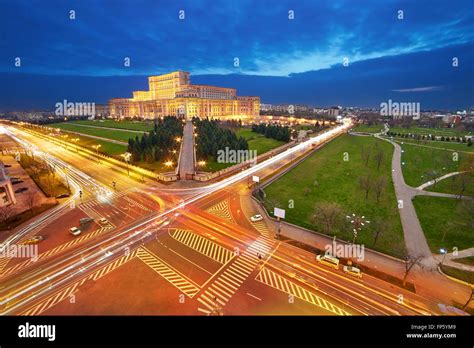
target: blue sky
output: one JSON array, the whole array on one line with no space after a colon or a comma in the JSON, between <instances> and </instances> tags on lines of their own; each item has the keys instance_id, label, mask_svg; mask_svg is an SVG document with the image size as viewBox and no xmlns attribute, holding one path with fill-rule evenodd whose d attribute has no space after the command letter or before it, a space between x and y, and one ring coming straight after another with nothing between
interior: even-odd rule
<instances>
[{"instance_id":1,"label":"blue sky","mask_svg":"<svg viewBox=\"0 0 474 348\"><path fill-rule=\"evenodd\" d=\"M474 39L474 8L472 0L441 0L394 1L388 0L316 1L219 0L205 1L144 0L20 1L0 0L0 13L0 73L7 74L10 81L21 74L37 74L55 77L73 76L77 77L140 76L164 73L175 70L188 70L194 75L214 75L243 74L248 84L271 80L264 77L279 77L297 89L293 82L305 74L318 80L337 78L356 89L362 73L355 73L355 68L363 66L366 70L363 75L377 74L380 84L366 94L380 91L379 99L392 92L417 97L433 94L431 105L437 106L438 93L449 94L463 86L472 92L472 54ZM261 84L261 90L257 91L243 84L240 88L258 95L268 95L267 101L311 102L311 97L298 100L284 100L285 88L281 88L273 94L271 84ZM446 107L465 107L474 103L467 93L466 98L447 98ZM417 57L418 54L425 54L426 63L412 69L402 63L409 56ZM316 104L346 103L344 95L334 95L323 101L314 98ZM459 67L463 69L463 77L454 70L449 54L460 57ZM431 79L427 66L432 66L431 76L442 70L446 80L440 81ZM108 97L107 91L97 91L96 98L101 99ZM15 57L21 57L21 67L14 67ZM349 66L341 70L343 58L348 58ZM288 20L288 10L294 10L294 20ZM123 93L130 93L134 86L124 86ZM125 57L130 57L130 68L123 65ZM24 75L17 80L28 88ZM179 20L179 10L184 10L185 20ZM76 19L69 19L69 10L74 10ZM403 20L397 18L399 9L403 11ZM239 67L234 66L234 57L239 59ZM408 76L402 81L398 81L397 76ZM360 100L361 105L368 104L368 100ZM6 101L1 98L0 108Z\"/></svg>"}]
</instances>

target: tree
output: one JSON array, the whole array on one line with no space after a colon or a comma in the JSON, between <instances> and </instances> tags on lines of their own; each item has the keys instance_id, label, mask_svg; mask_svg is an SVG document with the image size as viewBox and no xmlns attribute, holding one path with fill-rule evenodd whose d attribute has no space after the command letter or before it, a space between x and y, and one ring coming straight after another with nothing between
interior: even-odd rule
<instances>
[{"instance_id":1,"label":"tree","mask_svg":"<svg viewBox=\"0 0 474 348\"><path fill-rule=\"evenodd\" d=\"M373 225L374 237L373 246L375 246L380 236L384 234L389 228L389 224L386 219L381 217L377 217L373 222L372 227Z\"/></svg>"},{"instance_id":2,"label":"tree","mask_svg":"<svg viewBox=\"0 0 474 348\"><path fill-rule=\"evenodd\" d=\"M365 146L364 146L362 147L361 148L361 156L362 160L365 162L366 168L368 165L371 154L371 149Z\"/></svg>"},{"instance_id":3,"label":"tree","mask_svg":"<svg viewBox=\"0 0 474 348\"><path fill-rule=\"evenodd\" d=\"M12 217L13 213L13 209L11 205L0 206L0 222L4 224L6 224L8 220Z\"/></svg>"},{"instance_id":4,"label":"tree","mask_svg":"<svg viewBox=\"0 0 474 348\"><path fill-rule=\"evenodd\" d=\"M365 197L367 200L369 192L372 186L372 181L370 175L367 174L360 177L359 178L359 184L361 188L365 191Z\"/></svg>"},{"instance_id":5,"label":"tree","mask_svg":"<svg viewBox=\"0 0 474 348\"><path fill-rule=\"evenodd\" d=\"M473 181L472 176L467 172L462 172L464 173L460 173L457 177L457 180L453 179L455 180L452 181L457 183L457 189L459 193L459 199L462 199L465 191L474 184ZM452 177L455 178L456 176Z\"/></svg>"},{"instance_id":6,"label":"tree","mask_svg":"<svg viewBox=\"0 0 474 348\"><path fill-rule=\"evenodd\" d=\"M379 170L381 164L384 158L384 153L383 149L379 148L376 153L375 156L375 160L377 164L377 170Z\"/></svg>"},{"instance_id":7,"label":"tree","mask_svg":"<svg viewBox=\"0 0 474 348\"><path fill-rule=\"evenodd\" d=\"M33 212L33 209L36 204L36 192L32 190L29 190L26 195L26 202L28 207L31 214L32 216Z\"/></svg>"},{"instance_id":8,"label":"tree","mask_svg":"<svg viewBox=\"0 0 474 348\"><path fill-rule=\"evenodd\" d=\"M385 190L387 185L387 178L384 174L383 176L381 176L375 180L374 185L374 190L376 195L377 203L379 203L379 201L380 197Z\"/></svg>"},{"instance_id":9,"label":"tree","mask_svg":"<svg viewBox=\"0 0 474 348\"><path fill-rule=\"evenodd\" d=\"M406 258L405 265L405 272L403 280L403 286L405 286L408 275L415 265L421 265L421 262L423 258L422 256L415 257L411 256L409 256Z\"/></svg>"},{"instance_id":10,"label":"tree","mask_svg":"<svg viewBox=\"0 0 474 348\"><path fill-rule=\"evenodd\" d=\"M336 226L341 219L342 214L342 210L340 206L336 203L332 202L321 202L315 205L313 214L311 218L312 222L318 227L321 227L326 234L330 234L334 226Z\"/></svg>"},{"instance_id":11,"label":"tree","mask_svg":"<svg viewBox=\"0 0 474 348\"><path fill-rule=\"evenodd\" d=\"M438 172L434 170L430 170L426 172L425 172L424 176L428 178L428 181L433 181L433 187L436 187L438 175Z\"/></svg>"}]
</instances>

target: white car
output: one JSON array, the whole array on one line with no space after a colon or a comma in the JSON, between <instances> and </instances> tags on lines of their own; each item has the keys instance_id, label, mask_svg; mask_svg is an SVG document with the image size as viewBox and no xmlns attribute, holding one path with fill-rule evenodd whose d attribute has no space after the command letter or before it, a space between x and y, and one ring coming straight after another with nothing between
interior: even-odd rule
<instances>
[{"instance_id":1,"label":"white car","mask_svg":"<svg viewBox=\"0 0 474 348\"><path fill-rule=\"evenodd\" d=\"M259 214L253 216L249 219L253 222L256 222L264 220L263 219L263 217Z\"/></svg>"},{"instance_id":2,"label":"white car","mask_svg":"<svg viewBox=\"0 0 474 348\"><path fill-rule=\"evenodd\" d=\"M100 224L107 224L108 222L108 220L107 219L103 217L104 218L100 218L99 221Z\"/></svg>"},{"instance_id":3,"label":"white car","mask_svg":"<svg viewBox=\"0 0 474 348\"><path fill-rule=\"evenodd\" d=\"M75 236L77 236L81 234L81 230L76 227L72 227L71 229L70 227L70 233Z\"/></svg>"},{"instance_id":4,"label":"white car","mask_svg":"<svg viewBox=\"0 0 474 348\"><path fill-rule=\"evenodd\" d=\"M360 269L356 267L352 266L349 266L347 265L343 267L343 271L346 273L359 278L362 278L362 273Z\"/></svg>"}]
</instances>

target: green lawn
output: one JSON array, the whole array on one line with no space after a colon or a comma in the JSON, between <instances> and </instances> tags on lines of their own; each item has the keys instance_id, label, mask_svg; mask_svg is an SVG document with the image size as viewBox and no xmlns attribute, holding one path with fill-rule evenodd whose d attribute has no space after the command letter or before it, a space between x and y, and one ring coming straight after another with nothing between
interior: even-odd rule
<instances>
[{"instance_id":1,"label":"green lawn","mask_svg":"<svg viewBox=\"0 0 474 348\"><path fill-rule=\"evenodd\" d=\"M389 127L389 131L397 133L406 134L413 134L428 135L430 134L436 136L461 136L470 134L473 132L461 131L456 128L431 128L417 127L405 128L398 126L394 127Z\"/></svg>"},{"instance_id":2,"label":"green lawn","mask_svg":"<svg viewBox=\"0 0 474 348\"><path fill-rule=\"evenodd\" d=\"M384 128L383 124L369 125L362 124L358 124L353 130L355 132L377 133L381 132Z\"/></svg>"},{"instance_id":3,"label":"green lawn","mask_svg":"<svg viewBox=\"0 0 474 348\"><path fill-rule=\"evenodd\" d=\"M474 246L474 239L473 230L470 228L469 221L473 217L469 217L467 211L462 208L463 203L459 200L451 198L422 196L417 196L413 201L418 216L429 246L433 253L439 253L440 248L444 248L451 252L455 247L461 250Z\"/></svg>"},{"instance_id":4,"label":"green lawn","mask_svg":"<svg viewBox=\"0 0 474 348\"><path fill-rule=\"evenodd\" d=\"M237 136L241 136L247 140L249 145L249 150L257 150L257 156L269 151L280 146L284 144L284 142L269 138L267 138L262 134L257 133L252 131L252 130L247 128L243 128L236 132Z\"/></svg>"},{"instance_id":5,"label":"green lawn","mask_svg":"<svg viewBox=\"0 0 474 348\"><path fill-rule=\"evenodd\" d=\"M420 140L400 138L394 138L394 141L414 146L425 147L427 146L442 149L456 151L469 152L474 154L474 146L467 146L467 143L461 143L450 141L451 142L441 141L436 141Z\"/></svg>"},{"instance_id":6,"label":"green lawn","mask_svg":"<svg viewBox=\"0 0 474 348\"><path fill-rule=\"evenodd\" d=\"M434 186L427 187L425 190L429 191L456 194L460 194L462 190L462 186L466 187L462 195L474 196L474 172L470 172L466 174L470 179L468 179L467 184L464 180L464 186L462 182L463 179L458 175L453 176L440 181Z\"/></svg>"},{"instance_id":7,"label":"green lawn","mask_svg":"<svg viewBox=\"0 0 474 348\"><path fill-rule=\"evenodd\" d=\"M363 215L371 221L359 235L357 241L373 249L399 257L405 257L405 249L402 229L393 186L391 182L391 160L393 152L393 146L386 142L372 137L362 137L343 135L328 144L265 189L267 196L265 203L268 210L272 211L271 206L276 204L280 207L286 209L286 221L322 232L323 228L312 223L312 214L319 214L315 207L318 202L336 202L342 209L341 223L330 230L329 235L352 241L352 229L345 216L352 213ZM365 174L370 174L370 182L374 182L384 175L386 179L386 190L382 193L379 204L372 188L366 200L364 190L360 187L359 178ZM374 247L374 227L380 224L385 224L385 228ZM381 150L384 156L379 169L373 155L376 146ZM371 155L367 167L362 155L362 148L371 150ZM294 208L289 208L290 202L294 202ZM348 155L348 162L343 158Z\"/></svg>"},{"instance_id":8,"label":"green lawn","mask_svg":"<svg viewBox=\"0 0 474 348\"><path fill-rule=\"evenodd\" d=\"M467 265L474 266L474 256L470 256L470 257L459 258L457 259L453 259L454 262L463 264Z\"/></svg>"},{"instance_id":9,"label":"green lawn","mask_svg":"<svg viewBox=\"0 0 474 348\"><path fill-rule=\"evenodd\" d=\"M84 121L79 121L67 122L70 124L80 124L93 126L98 127L106 127L111 128L126 129L138 131L152 131L154 126L153 121L125 121L103 120L82 120Z\"/></svg>"},{"instance_id":10,"label":"green lawn","mask_svg":"<svg viewBox=\"0 0 474 348\"><path fill-rule=\"evenodd\" d=\"M470 154L462 153L461 152L457 153L457 162L455 159L456 154L451 151L421 147L408 144L401 145L404 152L402 154L402 166L404 178L406 183L411 186L416 187L423 183L433 179L428 173L433 171L436 172L435 176L439 177L445 174L457 171L461 168L464 162ZM430 188L437 191L436 188Z\"/></svg>"},{"instance_id":11,"label":"green lawn","mask_svg":"<svg viewBox=\"0 0 474 348\"><path fill-rule=\"evenodd\" d=\"M71 123L57 123L50 125L50 127L64 129L62 130L77 132L82 134L96 136L123 142L128 142L128 138L134 138L138 135L140 137L139 133L121 131L117 131L108 129L104 129L84 127L78 126Z\"/></svg>"}]
</instances>

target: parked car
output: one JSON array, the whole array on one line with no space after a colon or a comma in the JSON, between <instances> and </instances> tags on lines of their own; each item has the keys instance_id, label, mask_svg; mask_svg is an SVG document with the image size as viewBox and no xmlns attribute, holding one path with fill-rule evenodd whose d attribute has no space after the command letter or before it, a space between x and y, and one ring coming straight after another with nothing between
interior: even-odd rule
<instances>
[{"instance_id":1,"label":"parked car","mask_svg":"<svg viewBox=\"0 0 474 348\"><path fill-rule=\"evenodd\" d=\"M362 273L360 269L356 267L348 265L347 265L343 267L343 271L346 273L359 278L362 278Z\"/></svg>"},{"instance_id":2,"label":"parked car","mask_svg":"<svg viewBox=\"0 0 474 348\"><path fill-rule=\"evenodd\" d=\"M72 227L71 229L70 227L70 233L75 236L77 236L81 234L81 230L76 227Z\"/></svg>"},{"instance_id":3,"label":"parked car","mask_svg":"<svg viewBox=\"0 0 474 348\"><path fill-rule=\"evenodd\" d=\"M87 217L83 218L82 217L79 221L81 225L84 225L89 223L93 221L93 218Z\"/></svg>"},{"instance_id":4,"label":"parked car","mask_svg":"<svg viewBox=\"0 0 474 348\"><path fill-rule=\"evenodd\" d=\"M325 254L321 255L317 255L316 260L322 264L337 269L339 269L339 259L335 257Z\"/></svg>"},{"instance_id":5,"label":"parked car","mask_svg":"<svg viewBox=\"0 0 474 348\"><path fill-rule=\"evenodd\" d=\"M249 219L253 222L257 222L263 220L263 217L259 214L253 216Z\"/></svg>"},{"instance_id":6,"label":"parked car","mask_svg":"<svg viewBox=\"0 0 474 348\"><path fill-rule=\"evenodd\" d=\"M66 193L62 194L55 197L58 198L58 199L70 197L70 195Z\"/></svg>"},{"instance_id":7,"label":"parked car","mask_svg":"<svg viewBox=\"0 0 474 348\"><path fill-rule=\"evenodd\" d=\"M14 185L19 184L25 182L22 180L11 180L12 185Z\"/></svg>"},{"instance_id":8,"label":"parked car","mask_svg":"<svg viewBox=\"0 0 474 348\"><path fill-rule=\"evenodd\" d=\"M24 241L23 244L36 244L40 242L44 239L44 237L40 235L38 235Z\"/></svg>"},{"instance_id":9,"label":"parked car","mask_svg":"<svg viewBox=\"0 0 474 348\"><path fill-rule=\"evenodd\" d=\"M16 193L21 193L27 191L28 189L27 187L24 187L20 188L14 191Z\"/></svg>"},{"instance_id":10,"label":"parked car","mask_svg":"<svg viewBox=\"0 0 474 348\"><path fill-rule=\"evenodd\" d=\"M108 220L105 218L103 217L99 219L99 223L101 224L105 224L104 225L108 223Z\"/></svg>"}]
</instances>

